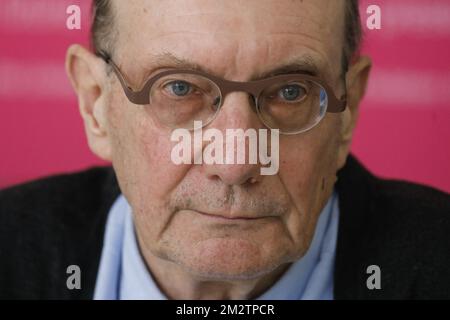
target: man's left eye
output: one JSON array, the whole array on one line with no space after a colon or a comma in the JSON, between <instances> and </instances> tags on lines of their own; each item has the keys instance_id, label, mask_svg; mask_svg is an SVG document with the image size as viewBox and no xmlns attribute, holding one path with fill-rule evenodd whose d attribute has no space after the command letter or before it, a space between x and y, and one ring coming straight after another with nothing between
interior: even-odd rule
<instances>
[{"instance_id":1,"label":"man's left eye","mask_svg":"<svg viewBox=\"0 0 450 320\"><path fill-rule=\"evenodd\" d=\"M278 94L281 99L288 101L294 101L301 100L305 97L307 92L306 91L302 86L294 84L290 85L288 85L283 87L280 89Z\"/></svg>"},{"instance_id":2,"label":"man's left eye","mask_svg":"<svg viewBox=\"0 0 450 320\"><path fill-rule=\"evenodd\" d=\"M184 81L174 81L166 85L170 88L171 93L177 96L184 96L190 93L192 89L192 87L188 82Z\"/></svg>"}]
</instances>

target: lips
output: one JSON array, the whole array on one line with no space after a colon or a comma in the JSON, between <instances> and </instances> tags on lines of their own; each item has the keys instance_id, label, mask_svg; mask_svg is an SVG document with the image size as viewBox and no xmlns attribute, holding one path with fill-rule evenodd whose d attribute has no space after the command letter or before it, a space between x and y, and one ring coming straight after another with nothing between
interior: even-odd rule
<instances>
[{"instance_id":1,"label":"lips","mask_svg":"<svg viewBox=\"0 0 450 320\"><path fill-rule=\"evenodd\" d=\"M275 216L265 216L245 215L238 215L222 214L218 214L208 213L196 210L192 210L197 213L207 217L219 220L232 222L245 221L255 221L264 219L268 218L272 218Z\"/></svg>"}]
</instances>

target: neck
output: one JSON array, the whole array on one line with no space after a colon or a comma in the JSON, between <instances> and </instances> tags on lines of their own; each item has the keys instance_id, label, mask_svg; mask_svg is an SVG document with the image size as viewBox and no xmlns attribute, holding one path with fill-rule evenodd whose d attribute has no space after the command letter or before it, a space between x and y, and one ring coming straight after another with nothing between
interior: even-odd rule
<instances>
[{"instance_id":1,"label":"neck","mask_svg":"<svg viewBox=\"0 0 450 320\"><path fill-rule=\"evenodd\" d=\"M256 298L270 288L282 275L288 269L289 264L282 265L273 271L267 274L257 278L245 280L230 280L210 279L194 275L175 263L159 258L151 254L145 256L146 262L155 281L161 290L169 299L200 300L204 299L213 300L243 300Z\"/></svg>"}]
</instances>

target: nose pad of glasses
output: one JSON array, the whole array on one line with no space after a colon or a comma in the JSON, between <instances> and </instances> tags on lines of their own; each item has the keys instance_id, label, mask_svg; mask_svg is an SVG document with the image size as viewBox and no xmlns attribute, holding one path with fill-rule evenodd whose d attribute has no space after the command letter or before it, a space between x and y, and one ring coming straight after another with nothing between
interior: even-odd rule
<instances>
[{"instance_id":1,"label":"nose pad of glasses","mask_svg":"<svg viewBox=\"0 0 450 320\"><path fill-rule=\"evenodd\" d=\"M248 96L249 103L253 111L256 112L257 99L256 98L254 95L249 93Z\"/></svg>"},{"instance_id":2,"label":"nose pad of glasses","mask_svg":"<svg viewBox=\"0 0 450 320\"><path fill-rule=\"evenodd\" d=\"M221 98L222 97L218 96L214 99L212 106L213 111L217 111L219 109L221 102Z\"/></svg>"}]
</instances>

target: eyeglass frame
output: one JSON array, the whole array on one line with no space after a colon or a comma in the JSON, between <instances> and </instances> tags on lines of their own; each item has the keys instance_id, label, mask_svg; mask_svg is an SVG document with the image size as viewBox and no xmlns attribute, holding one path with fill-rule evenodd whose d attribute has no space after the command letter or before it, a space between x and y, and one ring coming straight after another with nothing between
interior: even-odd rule
<instances>
[{"instance_id":1,"label":"eyeglass frame","mask_svg":"<svg viewBox=\"0 0 450 320\"><path fill-rule=\"evenodd\" d=\"M276 84L284 80L298 79L299 77L307 81L313 82L321 86L326 92L328 101L326 109L326 113L338 113L342 112L346 109L347 103L346 94L343 94L341 98L337 98L332 88L323 80L319 77L301 73L276 75L271 77L247 82L242 82L227 80L198 70L184 69L174 69L163 71L147 79L142 88L138 91L134 91L127 83L122 73L119 68L105 51L98 51L97 55L103 59L107 64L111 66L117 77L129 101L138 105L145 105L150 104L150 93L153 85L158 79L171 74L188 74L199 75L206 78L216 85L219 90L221 100L213 119L219 112L227 95L232 92L245 92L251 95L254 99L256 108L259 113L258 99L262 92L271 85ZM291 133L288 132L283 134L297 134L309 130L319 123L322 118L314 126L302 131ZM259 114L260 120L265 124L265 122Z\"/></svg>"}]
</instances>

